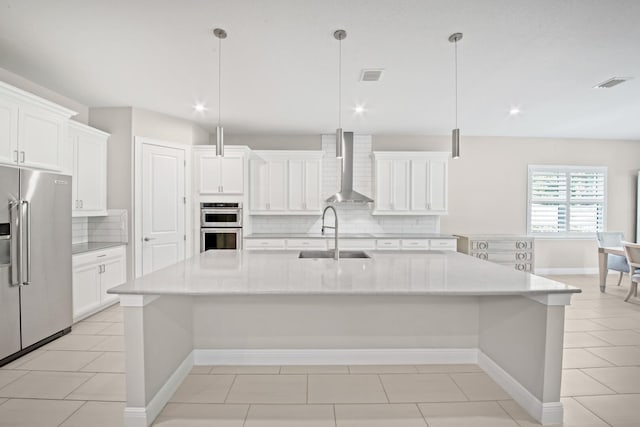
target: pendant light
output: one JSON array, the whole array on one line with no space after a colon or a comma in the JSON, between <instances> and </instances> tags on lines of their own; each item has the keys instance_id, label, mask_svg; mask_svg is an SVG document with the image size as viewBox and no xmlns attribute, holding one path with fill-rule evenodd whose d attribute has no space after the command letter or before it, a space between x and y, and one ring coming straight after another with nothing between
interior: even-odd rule
<instances>
[{"instance_id":1,"label":"pendant light","mask_svg":"<svg viewBox=\"0 0 640 427\"><path fill-rule=\"evenodd\" d=\"M452 131L452 158L456 159L460 158L460 131L458 127L458 72L457 49L457 44L463 37L463 33L455 33L448 37L449 42L454 43L455 61L455 127Z\"/></svg>"},{"instance_id":2,"label":"pendant light","mask_svg":"<svg viewBox=\"0 0 640 427\"><path fill-rule=\"evenodd\" d=\"M342 57L342 40L346 38L347 34L345 30L339 29L334 32L334 38L339 41L338 82L338 127L336 131L336 158L343 158L344 134L341 124L341 79Z\"/></svg>"},{"instance_id":3,"label":"pendant light","mask_svg":"<svg viewBox=\"0 0 640 427\"><path fill-rule=\"evenodd\" d=\"M218 38L218 107L218 121L216 129L216 156L220 157L224 157L224 131L221 125L221 45L222 39L226 39L227 35L225 30L218 28L213 30L214 35Z\"/></svg>"}]
</instances>

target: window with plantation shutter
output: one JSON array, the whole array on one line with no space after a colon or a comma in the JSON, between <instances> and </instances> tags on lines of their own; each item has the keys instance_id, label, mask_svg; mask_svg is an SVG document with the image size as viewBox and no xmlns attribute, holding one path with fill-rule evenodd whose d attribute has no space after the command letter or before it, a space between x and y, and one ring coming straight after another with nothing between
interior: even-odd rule
<instances>
[{"instance_id":1,"label":"window with plantation shutter","mask_svg":"<svg viewBox=\"0 0 640 427\"><path fill-rule=\"evenodd\" d=\"M607 171L606 167L550 166L529 166L528 177L528 233L538 235L576 237L582 236L586 237L594 234L598 231L604 231L606 208L606 179Z\"/></svg>"}]
</instances>

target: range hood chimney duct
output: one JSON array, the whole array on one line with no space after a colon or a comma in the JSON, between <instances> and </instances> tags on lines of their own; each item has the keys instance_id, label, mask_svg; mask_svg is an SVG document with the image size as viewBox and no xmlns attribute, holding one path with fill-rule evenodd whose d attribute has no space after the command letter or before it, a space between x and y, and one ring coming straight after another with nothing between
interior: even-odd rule
<instances>
[{"instance_id":1,"label":"range hood chimney duct","mask_svg":"<svg viewBox=\"0 0 640 427\"><path fill-rule=\"evenodd\" d=\"M326 202L331 203L370 203L374 201L366 196L353 190L353 169L354 163L353 146L354 132L344 132L342 141L341 176L341 190L327 199ZM337 138L336 144L340 143L339 138Z\"/></svg>"}]
</instances>

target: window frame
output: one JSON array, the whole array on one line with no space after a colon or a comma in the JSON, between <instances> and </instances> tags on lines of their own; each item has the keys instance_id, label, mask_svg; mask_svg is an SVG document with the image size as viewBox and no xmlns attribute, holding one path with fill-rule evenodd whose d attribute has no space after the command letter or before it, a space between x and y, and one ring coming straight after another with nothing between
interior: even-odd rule
<instances>
[{"instance_id":1,"label":"window frame","mask_svg":"<svg viewBox=\"0 0 640 427\"><path fill-rule=\"evenodd\" d=\"M570 173L579 172L597 172L603 174L603 180L604 190L602 202L603 207L602 222L602 231L606 231L607 227L607 217L608 195L607 182L608 184L608 168L604 166L557 165L528 165L527 192L527 235L538 238L561 239L592 239L596 237L596 232L582 232L570 231L571 209L571 205L578 202L571 200ZM568 185L566 191L566 199L563 201L559 200L559 204L566 206L567 212L567 220L566 224L567 230L563 232L536 232L532 231L532 220L531 216L532 210L532 195L532 175L537 172L544 172L546 171L562 172L567 174Z\"/></svg>"}]
</instances>

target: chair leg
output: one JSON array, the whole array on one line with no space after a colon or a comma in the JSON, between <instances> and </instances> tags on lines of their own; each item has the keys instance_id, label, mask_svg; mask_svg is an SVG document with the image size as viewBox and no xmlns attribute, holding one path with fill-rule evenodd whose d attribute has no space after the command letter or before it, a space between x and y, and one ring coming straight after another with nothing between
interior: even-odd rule
<instances>
[{"instance_id":1,"label":"chair leg","mask_svg":"<svg viewBox=\"0 0 640 427\"><path fill-rule=\"evenodd\" d=\"M628 301L631 296L631 295L635 293L637 296L637 282L633 282L632 280L631 285L629 291L624 300L626 302Z\"/></svg>"},{"instance_id":2,"label":"chair leg","mask_svg":"<svg viewBox=\"0 0 640 427\"><path fill-rule=\"evenodd\" d=\"M620 272L619 279L617 285L618 286L622 285L621 284L621 283L623 276L624 273L622 272Z\"/></svg>"}]
</instances>

